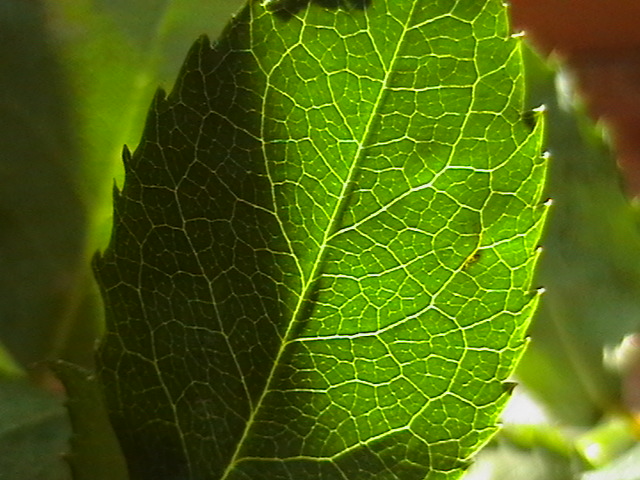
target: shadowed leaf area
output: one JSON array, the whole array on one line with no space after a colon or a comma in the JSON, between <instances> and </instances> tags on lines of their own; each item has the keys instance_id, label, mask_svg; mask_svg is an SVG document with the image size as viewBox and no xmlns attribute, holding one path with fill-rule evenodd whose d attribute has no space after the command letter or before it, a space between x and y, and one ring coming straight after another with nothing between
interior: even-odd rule
<instances>
[{"instance_id":1,"label":"shadowed leaf area","mask_svg":"<svg viewBox=\"0 0 640 480\"><path fill-rule=\"evenodd\" d=\"M0 5L0 158L0 334L2 343L21 365L26 366L58 354L63 354L57 331L67 328L79 273L85 217L84 207L73 184L79 167L78 154L73 141L71 116L68 110L68 92L44 25L46 15L40 2L23 2L16 0L1 0ZM70 355L77 362L82 362L93 353L79 350ZM90 333L90 328L78 329L71 343Z\"/></svg>"},{"instance_id":2,"label":"shadowed leaf area","mask_svg":"<svg viewBox=\"0 0 640 480\"><path fill-rule=\"evenodd\" d=\"M65 449L70 430L60 397L43 392L24 381L2 378L0 389L0 476L3 480L68 480L70 476L61 454Z\"/></svg>"},{"instance_id":3,"label":"shadowed leaf area","mask_svg":"<svg viewBox=\"0 0 640 480\"><path fill-rule=\"evenodd\" d=\"M374 1L365 8L327 8L314 2L284 20L257 1L239 13L213 48L205 37L192 46L172 93L156 95L140 144L132 156L125 150L126 181L115 195L114 233L108 248L95 262L106 305L107 331L97 356L109 413L133 479L372 479L457 479L473 453L496 431L496 419L511 389L504 383L522 352L524 334L538 297L530 286L545 207L540 202L545 165L539 154L542 123L522 120L522 68L517 38L510 38L504 8L500 1Z\"/></svg>"}]
</instances>

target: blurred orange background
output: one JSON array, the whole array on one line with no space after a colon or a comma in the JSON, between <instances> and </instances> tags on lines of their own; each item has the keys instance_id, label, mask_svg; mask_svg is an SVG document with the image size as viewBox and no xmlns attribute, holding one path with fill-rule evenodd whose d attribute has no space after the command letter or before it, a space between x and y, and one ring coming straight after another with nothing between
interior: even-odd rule
<instances>
[{"instance_id":1,"label":"blurred orange background","mask_svg":"<svg viewBox=\"0 0 640 480\"><path fill-rule=\"evenodd\" d=\"M584 94L589 111L594 117L603 119L609 125L620 165L629 195L640 196L640 0L511 0L511 10L514 29L526 31L533 42L543 52L557 51L569 63L577 77L579 87Z\"/></svg>"}]
</instances>

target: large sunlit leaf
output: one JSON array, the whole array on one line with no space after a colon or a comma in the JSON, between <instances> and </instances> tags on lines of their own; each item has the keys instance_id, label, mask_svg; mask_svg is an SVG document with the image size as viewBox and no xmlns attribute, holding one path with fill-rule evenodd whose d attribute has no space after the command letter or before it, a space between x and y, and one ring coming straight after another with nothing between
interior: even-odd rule
<instances>
[{"instance_id":1,"label":"large sunlit leaf","mask_svg":"<svg viewBox=\"0 0 640 480\"><path fill-rule=\"evenodd\" d=\"M193 46L171 95L156 95L141 143L132 156L125 150L126 184L115 195L114 238L96 265L107 307L107 330L98 358L112 422L134 479L388 479L457 478L472 453L495 432L495 420L511 389L504 383L522 352L525 332L538 297L531 284L544 208L540 196L544 174L537 115L522 116L522 73L518 40L510 37L504 7L499 0L270 2L268 11L257 1L238 15L213 48L204 37Z\"/></svg>"}]
</instances>

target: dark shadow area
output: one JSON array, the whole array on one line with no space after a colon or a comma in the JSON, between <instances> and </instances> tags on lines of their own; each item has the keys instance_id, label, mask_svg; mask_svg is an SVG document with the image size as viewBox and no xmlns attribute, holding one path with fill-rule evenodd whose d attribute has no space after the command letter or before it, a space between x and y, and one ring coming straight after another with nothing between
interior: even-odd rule
<instances>
[{"instance_id":1,"label":"dark shadow area","mask_svg":"<svg viewBox=\"0 0 640 480\"><path fill-rule=\"evenodd\" d=\"M521 114L521 118L524 123L530 131L533 131L537 123L536 112L537 114L536 110L527 110Z\"/></svg>"},{"instance_id":2,"label":"dark shadow area","mask_svg":"<svg viewBox=\"0 0 640 480\"><path fill-rule=\"evenodd\" d=\"M53 344L74 312L71 306L80 272L85 236L85 208L75 183L79 169L79 156L74 142L73 115L69 107L72 98L51 42L41 1L26 2L18 0L0 0L0 171L0 340L19 363L27 367L54 355L63 354L62 336L57 349ZM69 360L87 365L91 364L94 331L79 328L91 338L77 339L87 347ZM91 325L85 316L84 325Z\"/></svg>"}]
</instances>

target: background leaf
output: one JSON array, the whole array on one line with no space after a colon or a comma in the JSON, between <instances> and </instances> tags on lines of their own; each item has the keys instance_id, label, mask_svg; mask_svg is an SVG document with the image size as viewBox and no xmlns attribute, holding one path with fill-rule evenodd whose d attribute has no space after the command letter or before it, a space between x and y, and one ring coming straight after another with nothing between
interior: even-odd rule
<instances>
[{"instance_id":1,"label":"background leaf","mask_svg":"<svg viewBox=\"0 0 640 480\"><path fill-rule=\"evenodd\" d=\"M204 38L192 48L171 96L156 95L141 144L132 157L125 151L126 180L122 192L116 192L114 237L96 267L107 305L107 331L98 360L112 420L134 478L457 478L470 455L493 434L497 415L510 389L504 382L522 352L524 333L538 297L530 288L544 208L539 202L544 176L538 116L522 119L522 74L517 40L509 37L505 11L500 1L351 3L339 6L293 4L272 15L256 2L239 15L213 49Z\"/></svg>"},{"instance_id":2,"label":"background leaf","mask_svg":"<svg viewBox=\"0 0 640 480\"><path fill-rule=\"evenodd\" d=\"M604 348L618 344L624 335L637 330L637 321L640 310L640 278L637 267L640 256L640 239L636 214L633 207L621 190L619 176L613 155L602 138L602 132L591 125L576 100L575 93L567 89L567 72L557 80L554 71L531 52L527 55L528 105L546 104L550 124L555 126L549 130L546 144L552 156L547 194L555 202L544 243L545 247L537 280L548 292L531 330L532 343L519 368L518 375L558 418L570 424L586 426L593 425L604 412L618 409L620 378L603 361ZM565 85L565 91L555 89L562 81Z\"/></svg>"},{"instance_id":3,"label":"background leaf","mask_svg":"<svg viewBox=\"0 0 640 480\"><path fill-rule=\"evenodd\" d=\"M3 381L0 387L0 470L2 480L66 480L70 478L67 466L61 456L65 450L70 430L63 406L61 396L54 396L30 385L23 381Z\"/></svg>"},{"instance_id":4,"label":"background leaf","mask_svg":"<svg viewBox=\"0 0 640 480\"><path fill-rule=\"evenodd\" d=\"M91 275L90 260L96 249L108 240L111 223L111 178L123 179L119 157L123 142L139 138L147 106L158 83L172 81L193 39L202 31L217 33L241 2L229 0L224 2L206 0L105 2L82 0L38 1L0 0L0 117L3 127L0 138L0 218L3 228L0 238L0 342L22 367L31 367L43 359L63 358L88 367L92 366L94 342L103 325L98 293Z\"/></svg>"},{"instance_id":5,"label":"background leaf","mask_svg":"<svg viewBox=\"0 0 640 480\"><path fill-rule=\"evenodd\" d=\"M640 446L636 445L619 458L602 468L595 471L585 473L579 478L582 480L640 480Z\"/></svg>"},{"instance_id":6,"label":"background leaf","mask_svg":"<svg viewBox=\"0 0 640 480\"><path fill-rule=\"evenodd\" d=\"M241 0L212 1L208 0L134 0L130 1L50 0L46 2L50 28L55 34L57 50L63 62L75 99L72 107L76 120L76 134L83 159L78 181L84 199L90 210L87 260L108 240L111 224L111 182L104 180L114 178L120 183L123 178L120 156L123 143L135 144L139 138L148 106L158 85L172 83L188 49L197 35L207 33L217 36L230 17L242 4Z\"/></svg>"},{"instance_id":7,"label":"background leaf","mask_svg":"<svg viewBox=\"0 0 640 480\"><path fill-rule=\"evenodd\" d=\"M47 41L48 35L44 28L44 13L39 3L13 0L0 0L0 124L4 126L0 130L0 221L2 225L0 236L0 341L20 365L26 366L50 356L55 349L58 333L63 330L74 308L77 282L82 266L77 252L83 248L85 210L74 184L74 173L78 165L72 134L71 115L68 106L68 91L54 53Z\"/></svg>"},{"instance_id":8,"label":"background leaf","mask_svg":"<svg viewBox=\"0 0 640 480\"><path fill-rule=\"evenodd\" d=\"M71 453L67 455L67 460L73 473L73 479L90 478L94 480L128 480L126 464L109 420L101 389L94 375L83 369L67 362L58 361L52 367L63 383L68 397L67 405L74 434L70 439L71 447Z\"/></svg>"}]
</instances>

